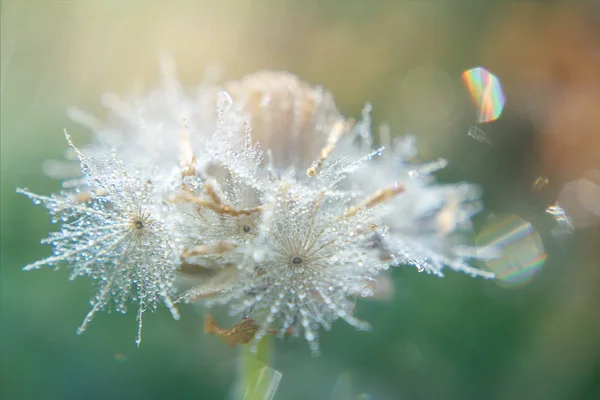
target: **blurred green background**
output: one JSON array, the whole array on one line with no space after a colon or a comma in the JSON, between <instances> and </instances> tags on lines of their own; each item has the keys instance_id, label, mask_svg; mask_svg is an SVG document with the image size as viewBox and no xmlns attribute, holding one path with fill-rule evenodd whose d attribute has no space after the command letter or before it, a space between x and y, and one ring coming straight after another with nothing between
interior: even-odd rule
<instances>
[{"instance_id":1,"label":"blurred green background","mask_svg":"<svg viewBox=\"0 0 600 400\"><path fill-rule=\"evenodd\" d=\"M83 279L68 283L66 270L23 273L23 265L47 256L51 249L38 243L53 228L45 211L14 191L23 185L38 193L53 193L61 185L40 172L44 159L61 159L65 146L62 130L66 127L78 143L85 143L90 134L66 118L65 107L75 105L102 118L107 114L98 101L105 90L120 93L148 90L159 83L158 58L163 51L172 54L184 85L197 85L209 65L221 64L226 80L260 69L285 69L332 91L343 114L358 116L365 100L373 103L375 123L389 122L395 134L417 134L421 160L447 157L451 165L438 176L443 181L472 181L484 187L486 210L474 220L477 232L491 215L516 214L533 224L542 237L548 260L530 282L513 289L448 271L444 280L418 273L413 267L393 270L395 289L392 302L360 301L357 315L373 323L372 333L357 332L340 322L321 336L322 356L313 359L304 341L276 342L272 367L284 374L275 399L600 399L600 233L596 217L572 206L580 221L572 235L552 236L555 221L543 211L561 195L566 184L586 176L598 179L600 160L600 6L584 2L414 1L250 1L4 0L1 4L1 340L0 398L10 399L229 399L237 374L237 351L227 348L215 336L204 336L202 310L182 306L182 321L173 321L166 309L145 318L144 342L135 349L135 315L99 314L83 336L74 333L88 309L90 283ZM467 133L476 123L476 111L460 78L463 70L483 64L501 79L507 99L503 115L493 123L478 126L492 144L470 138ZM542 189L532 190L532 183L540 176L550 180ZM585 200L598 205L600 197Z\"/></svg>"}]
</instances>

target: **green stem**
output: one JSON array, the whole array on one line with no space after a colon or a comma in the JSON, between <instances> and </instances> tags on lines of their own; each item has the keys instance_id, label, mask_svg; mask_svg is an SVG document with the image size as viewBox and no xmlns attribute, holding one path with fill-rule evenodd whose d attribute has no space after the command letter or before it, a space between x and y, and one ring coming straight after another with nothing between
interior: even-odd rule
<instances>
[{"instance_id":1,"label":"green stem","mask_svg":"<svg viewBox=\"0 0 600 400\"><path fill-rule=\"evenodd\" d=\"M266 335L258 342L256 353L250 352L250 344L241 346L241 353L239 359L239 376L236 399L245 400L269 400L273 398L281 377L281 373L270 367L272 355L272 335Z\"/></svg>"}]
</instances>

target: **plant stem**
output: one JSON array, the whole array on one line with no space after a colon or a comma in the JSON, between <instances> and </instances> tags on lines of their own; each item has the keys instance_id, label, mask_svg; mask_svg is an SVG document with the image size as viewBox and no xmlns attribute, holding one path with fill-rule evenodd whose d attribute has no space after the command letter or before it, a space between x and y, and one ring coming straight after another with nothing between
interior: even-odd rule
<instances>
[{"instance_id":1,"label":"plant stem","mask_svg":"<svg viewBox=\"0 0 600 400\"><path fill-rule=\"evenodd\" d=\"M239 375L235 399L246 400L269 400L273 399L281 378L281 373L271 367L272 345L273 340L272 335L266 335L258 342L256 353L250 351L251 345L247 345L241 346L241 353L239 357Z\"/></svg>"}]
</instances>

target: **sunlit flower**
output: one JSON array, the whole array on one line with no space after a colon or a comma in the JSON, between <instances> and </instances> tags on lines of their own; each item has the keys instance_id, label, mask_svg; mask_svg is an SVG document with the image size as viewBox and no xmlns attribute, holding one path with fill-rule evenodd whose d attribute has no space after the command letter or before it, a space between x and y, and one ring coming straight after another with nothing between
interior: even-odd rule
<instances>
[{"instance_id":1,"label":"sunlit flower","mask_svg":"<svg viewBox=\"0 0 600 400\"><path fill-rule=\"evenodd\" d=\"M36 202L44 204L63 226L44 241L54 246L54 255L25 267L71 265L71 278L86 274L99 286L89 313L78 331L84 331L95 313L114 304L117 311L125 312L128 301L137 302L140 343L143 312L164 302L178 318L172 299L177 292L178 300L222 307L241 320L230 329L219 327L214 319L207 319L207 332L219 335L230 345L258 341L266 334L303 336L317 355L319 328L329 330L337 318L363 331L370 326L355 315L356 299L373 296L381 272L390 266L411 265L440 277L444 267L491 278L494 274L471 267L466 259L488 257L488 251L466 246L459 232L470 229L470 217L481 210L478 188L468 184L436 184L432 174L447 164L444 160L421 164L414 162L415 147L411 138L391 140L384 128L376 138L372 133L369 104L358 121L342 117L329 93L285 72L267 71L249 75L237 81L203 87L192 97L177 84L170 64L165 64L165 88L128 101L109 94L103 100L116 116L106 125L79 111L70 114L93 130L96 138L82 153L68 140L81 163L81 177L67 183L68 191L46 197L22 191Z\"/></svg>"},{"instance_id":2,"label":"sunlit flower","mask_svg":"<svg viewBox=\"0 0 600 400\"><path fill-rule=\"evenodd\" d=\"M96 281L97 291L91 302L92 307L77 332L84 332L96 313L108 308L112 304L117 312L125 313L130 300L137 304L138 334L136 342L139 346L141 339L142 317L147 309L154 310L160 302L165 303L177 320L178 314L172 303L174 275L176 264L175 248L165 227L162 205L150 179L145 179L127 172L121 160L112 155L102 159L88 158L78 151L81 163L85 191L65 192L47 197L34 194L26 190L20 190L37 204L42 203L54 217L55 222L62 221L61 230L50 234L43 242L53 245L54 255L26 266L26 270L38 269L43 266L59 266L64 263L71 267L70 279L85 275Z\"/></svg>"}]
</instances>

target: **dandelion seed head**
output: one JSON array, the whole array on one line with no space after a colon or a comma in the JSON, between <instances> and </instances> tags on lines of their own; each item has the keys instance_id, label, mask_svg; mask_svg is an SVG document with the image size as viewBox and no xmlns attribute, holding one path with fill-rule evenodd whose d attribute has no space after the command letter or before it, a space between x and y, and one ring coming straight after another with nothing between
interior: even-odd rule
<instances>
[{"instance_id":1,"label":"dandelion seed head","mask_svg":"<svg viewBox=\"0 0 600 400\"><path fill-rule=\"evenodd\" d=\"M97 291L91 302L92 308L77 331L82 333L94 317L95 313L112 307L119 312L125 312L130 301L138 305L138 343L141 337L142 315L148 309L154 310L159 302L165 302L173 308L170 299L176 292L173 285L176 255L163 221L164 217L153 203L153 186L138 178L127 174L118 158L92 159L80 152L85 190L91 190L85 201L81 201L81 190L48 196L39 196L26 191L21 191L35 202L44 204L56 221L63 222L60 231L53 233L44 241L54 246L54 255L24 267L29 269L66 264L71 268L70 279L86 275L96 282Z\"/></svg>"},{"instance_id":2,"label":"dandelion seed head","mask_svg":"<svg viewBox=\"0 0 600 400\"><path fill-rule=\"evenodd\" d=\"M460 233L470 229L470 218L481 210L480 189L467 183L437 185L433 174L448 164L444 159L417 164L414 137L392 138L390 128L381 128L379 139L372 134L371 105L366 104L357 122L340 114L330 93L287 72L263 71L223 84L209 83L189 93L176 81L174 65L165 59L163 86L149 93L124 96L106 94L101 101L112 113L105 122L72 108L68 116L93 131L91 143L80 150L65 133L73 155L67 168L49 168L54 176L69 170L61 192L47 196L19 190L38 204L43 204L61 228L42 241L53 246L53 255L29 265L24 269L68 265L71 279L85 275L94 281L96 289L89 311L78 331L83 333L97 312L113 309L124 314L131 303L137 307L138 334L135 343L140 344L143 315L163 303L178 320L177 302L199 302L207 307L220 306L233 315L247 321L254 345L266 334L303 336L314 355L319 352L319 329L329 330L337 319L363 331L370 326L356 316L356 299L377 296L378 281L390 278L380 274L392 265L409 264L439 277L446 267L473 275L494 276L467 264L470 258L493 258L493 250L468 247ZM191 289L183 290L178 277L188 276ZM79 164L80 176L72 174L74 162ZM223 334L236 329L220 329Z\"/></svg>"}]
</instances>

